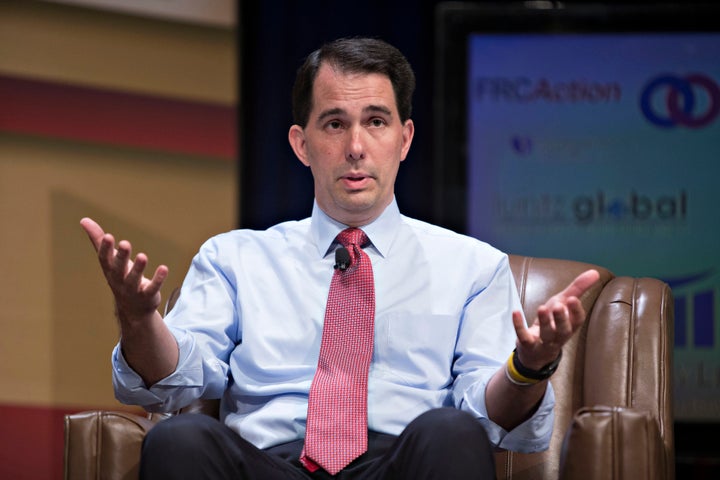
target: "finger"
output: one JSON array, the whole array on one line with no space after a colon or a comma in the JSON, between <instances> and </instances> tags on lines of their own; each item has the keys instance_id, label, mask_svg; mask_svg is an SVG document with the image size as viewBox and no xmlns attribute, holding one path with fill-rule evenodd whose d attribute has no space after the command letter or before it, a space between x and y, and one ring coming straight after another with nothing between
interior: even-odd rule
<instances>
[{"instance_id":1,"label":"finger","mask_svg":"<svg viewBox=\"0 0 720 480\"><path fill-rule=\"evenodd\" d=\"M122 240L117 245L117 247L113 261L112 270L113 276L116 281L122 281L125 279L128 268L129 259L131 255L132 247L128 241Z\"/></svg>"},{"instance_id":2,"label":"finger","mask_svg":"<svg viewBox=\"0 0 720 480\"><path fill-rule=\"evenodd\" d=\"M148 260L146 255L142 253L138 253L135 258L132 266L125 277L125 281L128 286L133 287L133 290L138 290L141 284L143 277L144 271L148 263Z\"/></svg>"},{"instance_id":3,"label":"finger","mask_svg":"<svg viewBox=\"0 0 720 480\"><path fill-rule=\"evenodd\" d=\"M149 295L153 295L159 291L168 275L169 271L168 267L164 265L160 265L155 271L154 275L150 282L146 287L145 290Z\"/></svg>"},{"instance_id":4,"label":"finger","mask_svg":"<svg viewBox=\"0 0 720 480\"><path fill-rule=\"evenodd\" d=\"M566 304L558 304L553 310L552 316L554 321L556 334L555 341L563 344L565 340L571 336L573 330L569 310Z\"/></svg>"},{"instance_id":5,"label":"finger","mask_svg":"<svg viewBox=\"0 0 720 480\"><path fill-rule=\"evenodd\" d=\"M555 339L556 333L555 321L553 317L553 310L545 306L540 306L538 310L539 336L543 343L553 343Z\"/></svg>"},{"instance_id":6,"label":"finger","mask_svg":"<svg viewBox=\"0 0 720 480\"><path fill-rule=\"evenodd\" d=\"M571 327L573 332L579 328L585 320L586 314L585 310L582 304L579 299L575 297L570 297L572 298L568 299L567 305Z\"/></svg>"},{"instance_id":7,"label":"finger","mask_svg":"<svg viewBox=\"0 0 720 480\"><path fill-rule=\"evenodd\" d=\"M519 311L513 311L512 316L513 324L518 340L522 343L526 343L532 341L532 335L528 331L523 314Z\"/></svg>"},{"instance_id":8,"label":"finger","mask_svg":"<svg viewBox=\"0 0 720 480\"><path fill-rule=\"evenodd\" d=\"M114 237L110 234L104 234L100 241L100 244L98 250L98 257L102 267L106 274L108 274L112 271L115 258L115 242Z\"/></svg>"},{"instance_id":9,"label":"finger","mask_svg":"<svg viewBox=\"0 0 720 480\"><path fill-rule=\"evenodd\" d=\"M575 278L564 290L553 297L549 300L558 300L563 301L571 297L580 297L584 293L589 290L592 285L600 279L600 275L597 270L586 270Z\"/></svg>"},{"instance_id":10,"label":"finger","mask_svg":"<svg viewBox=\"0 0 720 480\"><path fill-rule=\"evenodd\" d=\"M573 297L579 297L589 289L592 285L598 281L600 277L599 272L593 269L584 272L579 275L561 292L561 296L566 298Z\"/></svg>"},{"instance_id":11,"label":"finger","mask_svg":"<svg viewBox=\"0 0 720 480\"><path fill-rule=\"evenodd\" d=\"M96 251L98 251L103 237L104 237L105 233L98 223L87 217L81 218L80 225L85 231Z\"/></svg>"}]
</instances>

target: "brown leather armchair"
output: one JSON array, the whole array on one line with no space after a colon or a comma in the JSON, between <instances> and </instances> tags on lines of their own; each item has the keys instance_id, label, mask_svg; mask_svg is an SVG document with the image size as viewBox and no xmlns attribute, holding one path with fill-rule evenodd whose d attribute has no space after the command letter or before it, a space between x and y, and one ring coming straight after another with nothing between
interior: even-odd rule
<instances>
[{"instance_id":1,"label":"brown leather armchair","mask_svg":"<svg viewBox=\"0 0 720 480\"><path fill-rule=\"evenodd\" d=\"M581 331L565 346L562 363L551 380L556 393L556 422L550 448L545 452L530 454L499 452L496 457L498 479L671 480L675 477L672 405L673 298L667 284L652 278L616 277L606 269L574 261L511 256L511 265L526 312L535 312L539 305L566 286L576 275L590 267L597 268L602 278L582 299L589 316ZM65 478L69 480L102 479L113 480L137 478L141 442L147 431L168 415L149 414L144 416L120 412L93 411L69 415L65 419ZM191 405L178 413L201 413L218 416L218 401L203 401ZM173 294L167 303L171 308L176 298Z\"/></svg>"}]
</instances>

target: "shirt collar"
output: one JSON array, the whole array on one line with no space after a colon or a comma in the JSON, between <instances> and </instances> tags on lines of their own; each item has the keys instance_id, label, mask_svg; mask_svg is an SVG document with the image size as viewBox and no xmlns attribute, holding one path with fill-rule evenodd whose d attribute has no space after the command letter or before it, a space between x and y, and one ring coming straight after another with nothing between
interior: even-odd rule
<instances>
[{"instance_id":1,"label":"shirt collar","mask_svg":"<svg viewBox=\"0 0 720 480\"><path fill-rule=\"evenodd\" d=\"M389 252L392 242L396 235L401 223L401 215L395 197L377 219L370 223L360 227L368 237L373 246L381 256L385 257ZM331 218L320 209L314 200L311 218L311 234L318 250L320 257L326 256L333 246L335 237L348 226Z\"/></svg>"}]
</instances>

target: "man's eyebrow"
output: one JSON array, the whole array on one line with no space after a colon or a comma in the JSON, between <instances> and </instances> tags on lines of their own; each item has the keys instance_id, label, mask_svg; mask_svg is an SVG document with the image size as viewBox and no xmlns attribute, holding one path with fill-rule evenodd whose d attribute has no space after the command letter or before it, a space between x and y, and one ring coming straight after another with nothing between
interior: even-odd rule
<instances>
[{"instance_id":1,"label":"man's eyebrow","mask_svg":"<svg viewBox=\"0 0 720 480\"><path fill-rule=\"evenodd\" d=\"M345 114L345 110L340 108L331 108L320 113L319 117L318 115L318 120L321 121L326 118L332 116L341 115Z\"/></svg>"},{"instance_id":2,"label":"man's eyebrow","mask_svg":"<svg viewBox=\"0 0 720 480\"><path fill-rule=\"evenodd\" d=\"M387 107L383 105L369 105L362 110L366 113L371 112L375 112L382 113L388 115L392 115L392 111Z\"/></svg>"},{"instance_id":3,"label":"man's eyebrow","mask_svg":"<svg viewBox=\"0 0 720 480\"><path fill-rule=\"evenodd\" d=\"M383 105L369 105L363 109L363 113L381 113L387 115L392 115L392 111L387 107ZM318 117L318 121L321 121L328 117L341 115L345 115L347 113L344 109L337 107L339 108L331 108L324 111L320 113Z\"/></svg>"}]
</instances>

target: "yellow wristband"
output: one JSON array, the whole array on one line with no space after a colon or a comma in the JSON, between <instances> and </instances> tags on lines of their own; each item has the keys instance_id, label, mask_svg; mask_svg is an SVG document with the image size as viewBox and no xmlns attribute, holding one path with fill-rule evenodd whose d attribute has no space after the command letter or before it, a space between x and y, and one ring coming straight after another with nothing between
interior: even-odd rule
<instances>
[{"instance_id":1,"label":"yellow wristband","mask_svg":"<svg viewBox=\"0 0 720 480\"><path fill-rule=\"evenodd\" d=\"M506 362L505 366L505 370L506 376L511 383L520 386L526 386L533 385L539 382L541 380L537 380L526 377L519 373L515 367L513 361L513 356L517 354L514 350Z\"/></svg>"}]
</instances>

